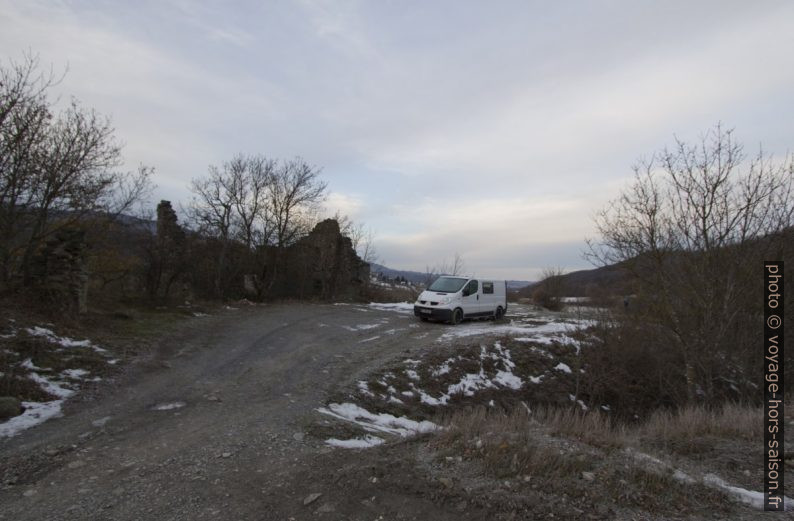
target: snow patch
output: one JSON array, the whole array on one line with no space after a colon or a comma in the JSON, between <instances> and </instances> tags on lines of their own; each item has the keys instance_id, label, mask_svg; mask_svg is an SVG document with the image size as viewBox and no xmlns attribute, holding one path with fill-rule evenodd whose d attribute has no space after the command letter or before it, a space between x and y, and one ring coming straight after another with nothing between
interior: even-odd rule
<instances>
[{"instance_id":1,"label":"snow patch","mask_svg":"<svg viewBox=\"0 0 794 521\"><path fill-rule=\"evenodd\" d=\"M88 347L99 353L105 353L106 350L95 345L89 340L76 340L65 337L60 337L53 332L52 330L37 326L26 329L26 332L32 336L43 337L50 343L55 343L67 348L78 347Z\"/></svg>"},{"instance_id":2,"label":"snow patch","mask_svg":"<svg viewBox=\"0 0 794 521\"><path fill-rule=\"evenodd\" d=\"M25 430L40 424L52 418L62 416L61 407L63 400L57 400L46 402L21 402L25 410L22 415L16 416L0 424L0 437L13 437Z\"/></svg>"},{"instance_id":3,"label":"snow patch","mask_svg":"<svg viewBox=\"0 0 794 521\"><path fill-rule=\"evenodd\" d=\"M430 432L438 430L439 426L429 421L418 422L405 417L397 417L386 413L374 414L352 403L331 403L326 407L318 408L317 412L345 421L357 424L369 432L380 432L405 437L416 434Z\"/></svg>"},{"instance_id":4,"label":"snow patch","mask_svg":"<svg viewBox=\"0 0 794 521\"><path fill-rule=\"evenodd\" d=\"M368 435L362 438L354 438L346 440L342 440L334 438L326 439L325 444L335 447L349 449L364 449L373 447L384 443L384 439L374 436Z\"/></svg>"},{"instance_id":5,"label":"snow patch","mask_svg":"<svg viewBox=\"0 0 794 521\"><path fill-rule=\"evenodd\" d=\"M156 405L151 410L160 411L164 411L176 409L184 407L187 403L180 401L171 402L163 403Z\"/></svg>"},{"instance_id":6,"label":"snow patch","mask_svg":"<svg viewBox=\"0 0 794 521\"><path fill-rule=\"evenodd\" d=\"M392 311L402 313L413 313L414 305L408 302L390 303L373 303L368 304L370 308L387 311Z\"/></svg>"},{"instance_id":7,"label":"snow patch","mask_svg":"<svg viewBox=\"0 0 794 521\"><path fill-rule=\"evenodd\" d=\"M362 324L354 326L349 326L345 325L341 326L343 328L353 332L366 330L378 327L382 324L379 323L374 323L376 324Z\"/></svg>"},{"instance_id":8,"label":"snow patch","mask_svg":"<svg viewBox=\"0 0 794 521\"><path fill-rule=\"evenodd\" d=\"M363 380L361 380L357 382L357 385L360 393L364 395L372 397L374 395L369 388L367 382Z\"/></svg>"},{"instance_id":9,"label":"snow patch","mask_svg":"<svg viewBox=\"0 0 794 521\"><path fill-rule=\"evenodd\" d=\"M519 377L510 372L503 371L499 370L493 380L496 383L509 388L516 390L520 389L523 385L523 381Z\"/></svg>"},{"instance_id":10,"label":"snow patch","mask_svg":"<svg viewBox=\"0 0 794 521\"><path fill-rule=\"evenodd\" d=\"M74 394L76 391L68 387L64 387L65 384L50 379L40 375L35 372L28 373L28 378L38 383L42 390L50 394L62 399L68 398Z\"/></svg>"}]
</instances>

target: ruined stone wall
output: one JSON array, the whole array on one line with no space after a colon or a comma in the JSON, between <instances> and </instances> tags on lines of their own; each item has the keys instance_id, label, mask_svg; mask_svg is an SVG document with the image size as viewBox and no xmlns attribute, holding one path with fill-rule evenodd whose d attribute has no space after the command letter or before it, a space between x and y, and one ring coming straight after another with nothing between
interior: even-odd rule
<instances>
[{"instance_id":1,"label":"ruined stone wall","mask_svg":"<svg viewBox=\"0 0 794 521\"><path fill-rule=\"evenodd\" d=\"M358 257L349 238L342 236L337 220L328 219L319 223L307 236L281 252L276 252L274 248L269 252L273 263L278 263L276 277L268 293L270 297L291 298L318 298L324 300L352 300L360 297L365 283L369 278L370 266Z\"/></svg>"},{"instance_id":2,"label":"ruined stone wall","mask_svg":"<svg viewBox=\"0 0 794 521\"><path fill-rule=\"evenodd\" d=\"M86 267L85 257L86 251L85 234L82 230L72 229L63 229L50 236L32 259L30 270L34 281L32 289L43 298L65 310L83 313L87 312L87 293L88 271Z\"/></svg>"}]
</instances>

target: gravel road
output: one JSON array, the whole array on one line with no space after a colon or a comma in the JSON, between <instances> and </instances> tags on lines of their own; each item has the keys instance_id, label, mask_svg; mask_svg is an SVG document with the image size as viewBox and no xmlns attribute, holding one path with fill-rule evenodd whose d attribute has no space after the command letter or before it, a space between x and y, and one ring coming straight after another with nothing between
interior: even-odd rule
<instances>
[{"instance_id":1,"label":"gravel road","mask_svg":"<svg viewBox=\"0 0 794 521\"><path fill-rule=\"evenodd\" d=\"M445 325L420 323L411 315L352 305L284 304L228 310L219 315L191 319L163 340L152 359L138 361L102 398L69 406L63 418L52 420L17 437L0 441L0 463L16 477L0 489L0 519L28 520L83 519L262 519L472 519L487 518L487 513L445 503L442 491L436 491L421 466L414 464L421 444L404 441L365 451L329 448L321 438L309 435L310 426L322 420L316 411L332 393L343 391L370 370L418 344L428 345L449 328ZM392 334L375 334L397 328Z\"/></svg>"}]
</instances>

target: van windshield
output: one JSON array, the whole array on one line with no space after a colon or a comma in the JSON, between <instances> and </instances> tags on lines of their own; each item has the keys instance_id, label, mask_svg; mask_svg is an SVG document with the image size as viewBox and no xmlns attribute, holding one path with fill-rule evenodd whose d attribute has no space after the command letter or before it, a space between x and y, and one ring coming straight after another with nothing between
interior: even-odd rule
<instances>
[{"instance_id":1,"label":"van windshield","mask_svg":"<svg viewBox=\"0 0 794 521\"><path fill-rule=\"evenodd\" d=\"M460 290L467 281L467 279L463 278L443 277L439 277L428 289L432 291L450 293L454 293Z\"/></svg>"}]
</instances>

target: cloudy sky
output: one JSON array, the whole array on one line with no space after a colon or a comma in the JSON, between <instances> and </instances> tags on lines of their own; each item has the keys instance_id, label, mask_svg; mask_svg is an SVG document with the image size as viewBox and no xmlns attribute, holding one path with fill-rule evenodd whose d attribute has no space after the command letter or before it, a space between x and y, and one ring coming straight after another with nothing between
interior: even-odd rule
<instances>
[{"instance_id":1,"label":"cloudy sky","mask_svg":"<svg viewBox=\"0 0 794 521\"><path fill-rule=\"evenodd\" d=\"M752 151L760 145L781 156L791 149L794 135L794 1L493 1L303 1L195 2L184 0L134 1L0 0L0 55L7 61L32 50L47 66L69 71L57 91L112 117L129 169L141 163L156 167L156 199L188 200L187 182L241 151L281 158L300 156L321 168L329 186L328 212L341 211L375 229L378 255L389 267L421 270L459 252L473 274L532 280L543 267L559 266L569 270L590 267L581 257L585 238L594 236L592 216L629 181L632 163L678 138L693 139L720 120Z\"/></svg>"}]
</instances>

